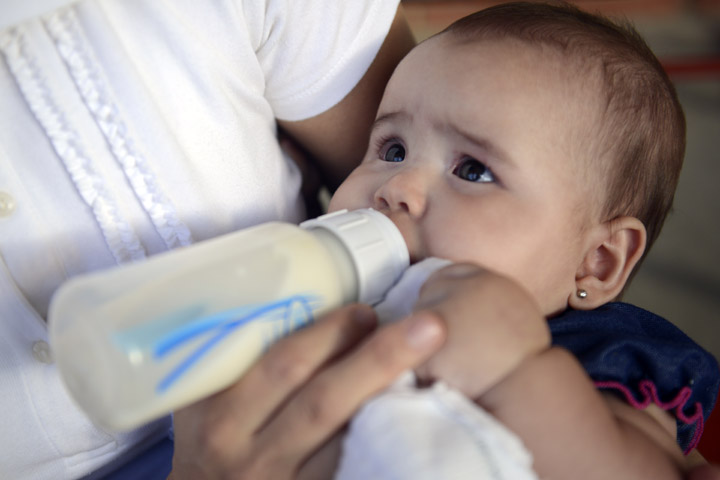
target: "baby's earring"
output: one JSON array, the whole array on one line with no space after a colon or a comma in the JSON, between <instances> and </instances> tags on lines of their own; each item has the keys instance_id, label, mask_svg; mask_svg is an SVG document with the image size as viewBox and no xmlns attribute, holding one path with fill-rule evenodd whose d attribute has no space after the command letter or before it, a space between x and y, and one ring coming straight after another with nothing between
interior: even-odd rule
<instances>
[{"instance_id":1,"label":"baby's earring","mask_svg":"<svg viewBox=\"0 0 720 480\"><path fill-rule=\"evenodd\" d=\"M588 292L584 289L578 289L576 292L576 296L581 299L583 299L587 298L588 294Z\"/></svg>"}]
</instances>

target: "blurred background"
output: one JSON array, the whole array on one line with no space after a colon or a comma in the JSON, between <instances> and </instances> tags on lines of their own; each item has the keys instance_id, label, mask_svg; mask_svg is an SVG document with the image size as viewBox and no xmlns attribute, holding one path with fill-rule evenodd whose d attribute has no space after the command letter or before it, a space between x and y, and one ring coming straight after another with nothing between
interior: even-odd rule
<instances>
[{"instance_id":1,"label":"blurred background","mask_svg":"<svg viewBox=\"0 0 720 480\"><path fill-rule=\"evenodd\" d=\"M571 2L586 10L631 20L666 68L676 86L687 119L687 145L685 161L672 211L659 238L627 292L624 300L659 314L674 323L701 345L720 359L720 0L576 0ZM415 37L419 41L441 30L458 18L491 5L505 2L482 0L402 0ZM720 462L720 415L717 406L700 449L711 461Z\"/></svg>"},{"instance_id":2,"label":"blurred background","mask_svg":"<svg viewBox=\"0 0 720 480\"><path fill-rule=\"evenodd\" d=\"M686 115L688 131L686 156L674 207L659 238L625 296L625 300L657 313L676 324L700 344L720 358L720 0L577 0L572 2L581 8L614 17L625 17L632 21L664 65L674 81ZM483 0L402 0L414 34L419 41L437 32L459 18L482 8L502 2Z\"/></svg>"}]
</instances>

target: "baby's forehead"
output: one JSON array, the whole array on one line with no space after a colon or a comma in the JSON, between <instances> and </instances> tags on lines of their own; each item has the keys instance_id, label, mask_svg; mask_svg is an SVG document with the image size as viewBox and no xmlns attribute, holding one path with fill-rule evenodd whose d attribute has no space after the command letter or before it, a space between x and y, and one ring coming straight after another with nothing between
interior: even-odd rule
<instances>
[{"instance_id":1,"label":"baby's forehead","mask_svg":"<svg viewBox=\"0 0 720 480\"><path fill-rule=\"evenodd\" d=\"M473 124L483 128L484 116L497 121L497 115L491 111L477 113L471 109L486 107L485 103L474 103L473 97L485 98L489 95L505 99L508 92L517 101L503 104L502 109L520 110L522 116L535 116L542 120L535 123L553 143L562 145L579 164L585 166L581 160L588 157L592 147L599 143L600 122L604 121L604 91L600 66L551 46L532 43L512 37L465 40L446 33L430 39L417 47L418 53L403 74L405 83L417 82L420 75L442 80L449 79L447 85L425 82L425 94L431 96L444 89L443 95L462 111L470 110L468 118L481 119ZM466 79L460 83L473 86L459 91L447 87L458 82L458 75ZM444 75L436 73L438 69L447 69ZM401 84L396 89L401 92L405 86ZM512 120L519 117L504 116Z\"/></svg>"},{"instance_id":2,"label":"baby's forehead","mask_svg":"<svg viewBox=\"0 0 720 480\"><path fill-rule=\"evenodd\" d=\"M452 58L454 67L461 66L453 71L452 75L465 75L472 81L482 81L490 70L496 69L505 72L508 86L516 85L522 89L522 84L531 85L539 95L543 95L556 100L554 107L565 110L578 109L577 115L583 115L583 120L597 121L603 114L603 107L607 101L607 92L601 60L586 57L580 52L545 43L537 43L510 36L497 38L493 37L467 40L449 33L445 33L429 40L426 48L434 50L434 56L441 59ZM421 58L418 58L416 64L419 68L434 68ZM486 60L474 63L474 58L480 56Z\"/></svg>"},{"instance_id":3,"label":"baby's forehead","mask_svg":"<svg viewBox=\"0 0 720 480\"><path fill-rule=\"evenodd\" d=\"M594 57L582 48L566 48L559 44L548 42L536 42L512 35L475 38L461 37L450 32L446 32L429 39L415 47L419 49L425 46L443 51L447 54L457 54L468 59L488 49L503 49L509 54L503 59L510 63L523 63L527 68L534 69L537 75L550 75L554 73L564 73L567 80L572 80L576 83L581 84L591 78L597 78L602 75L602 60Z\"/></svg>"},{"instance_id":4,"label":"baby's forehead","mask_svg":"<svg viewBox=\"0 0 720 480\"><path fill-rule=\"evenodd\" d=\"M563 92L561 103L567 104L578 101L586 105L601 105L605 94L602 65L600 61L586 57L578 52L567 52L552 45L534 43L513 37L473 39L469 40L456 36L451 33L444 33L429 39L422 43L409 56L410 72L405 76L411 80L422 75L432 75L432 70L441 69L448 70L448 75L465 76L471 81L476 77L478 82L492 70L501 70L507 74L509 83L516 79L529 79L535 84L544 85L548 95L559 92Z\"/></svg>"},{"instance_id":5,"label":"baby's forehead","mask_svg":"<svg viewBox=\"0 0 720 480\"><path fill-rule=\"evenodd\" d=\"M497 56L498 61L513 65L518 75L523 75L524 82L534 85L536 94L547 96L546 111L533 113L561 119L552 132L555 141L564 143L568 158L575 170L590 182L606 172L610 159L605 154L604 126L612 120L612 114L607 111L608 98L602 63L599 59L585 57L580 50L564 49L557 45L533 42L515 37L492 38L464 41L450 37L440 41L438 46L463 56L471 56L484 49L491 48L500 48L502 54ZM468 61L465 65L473 65Z\"/></svg>"}]
</instances>

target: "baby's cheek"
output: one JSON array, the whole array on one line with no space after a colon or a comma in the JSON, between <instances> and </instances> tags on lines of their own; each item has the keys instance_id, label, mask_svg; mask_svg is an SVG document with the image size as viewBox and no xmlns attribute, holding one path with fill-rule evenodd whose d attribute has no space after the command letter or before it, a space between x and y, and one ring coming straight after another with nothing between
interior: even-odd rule
<instances>
[{"instance_id":1,"label":"baby's cheek","mask_svg":"<svg viewBox=\"0 0 720 480\"><path fill-rule=\"evenodd\" d=\"M352 210L369 207L372 205L363 205L363 196L360 192L353 188L353 183L347 183L351 180L349 178L339 187L331 199L328 208L328 212L332 212L344 209Z\"/></svg>"},{"instance_id":2,"label":"baby's cheek","mask_svg":"<svg viewBox=\"0 0 720 480\"><path fill-rule=\"evenodd\" d=\"M338 193L336 193L331 199L328 206L328 213L333 212L339 210L343 208L341 199L338 195Z\"/></svg>"}]
</instances>

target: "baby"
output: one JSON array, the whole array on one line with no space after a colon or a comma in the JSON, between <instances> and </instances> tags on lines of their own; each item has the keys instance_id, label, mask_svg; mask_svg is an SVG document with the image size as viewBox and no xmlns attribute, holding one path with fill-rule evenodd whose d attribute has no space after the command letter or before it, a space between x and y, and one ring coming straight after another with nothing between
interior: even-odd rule
<instances>
[{"instance_id":1,"label":"baby","mask_svg":"<svg viewBox=\"0 0 720 480\"><path fill-rule=\"evenodd\" d=\"M615 302L657 236L671 206L684 155L685 120L674 89L655 56L634 31L566 5L505 4L465 17L414 49L396 69L384 93L363 163L348 177L331 200L330 210L372 207L386 214L401 229L414 263L435 256L457 263L434 274L422 289L415 310L444 318L449 336L444 348L416 372L419 382L427 385L438 379L458 390L515 433L534 456L533 468L539 477L557 479L680 478L686 462L681 453L693 450L717 394L719 370L714 359L664 320L635 307Z\"/></svg>"}]
</instances>

